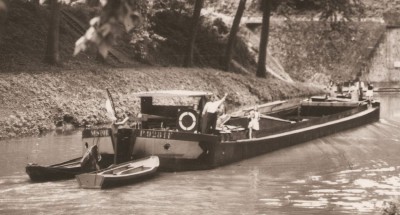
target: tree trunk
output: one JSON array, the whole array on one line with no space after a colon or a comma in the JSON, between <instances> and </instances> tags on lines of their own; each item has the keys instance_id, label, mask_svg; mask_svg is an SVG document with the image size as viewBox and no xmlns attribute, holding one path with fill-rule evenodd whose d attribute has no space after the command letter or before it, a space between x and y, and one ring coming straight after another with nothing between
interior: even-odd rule
<instances>
[{"instance_id":1,"label":"tree trunk","mask_svg":"<svg viewBox=\"0 0 400 215\"><path fill-rule=\"evenodd\" d=\"M184 67L191 67L193 64L193 51L196 37L199 26L200 17L201 9L202 9L204 0L196 0L193 14L192 18L191 27L190 37L188 41L186 54L185 56L184 63Z\"/></svg>"},{"instance_id":2,"label":"tree trunk","mask_svg":"<svg viewBox=\"0 0 400 215\"><path fill-rule=\"evenodd\" d=\"M245 9L246 4L246 0L240 0L238 7L237 12L234 18L230 32L227 45L225 52L225 59L223 63L225 65L223 66L225 71L229 71L230 69L230 64L232 57L232 52L235 45L236 38L238 30L239 30L239 26L243 13Z\"/></svg>"},{"instance_id":3,"label":"tree trunk","mask_svg":"<svg viewBox=\"0 0 400 215\"><path fill-rule=\"evenodd\" d=\"M0 38L1 40L2 33L6 19L7 15L7 7L4 1L2 0L0 0Z\"/></svg>"},{"instance_id":4,"label":"tree trunk","mask_svg":"<svg viewBox=\"0 0 400 215\"><path fill-rule=\"evenodd\" d=\"M261 37L260 39L259 52L258 65L256 75L257 77L261 77L265 78L266 76L266 61L267 49L269 33L269 27L271 11L272 3L271 5L271 0L262 0L262 8L263 12L262 25Z\"/></svg>"},{"instance_id":5,"label":"tree trunk","mask_svg":"<svg viewBox=\"0 0 400 215\"><path fill-rule=\"evenodd\" d=\"M50 5L51 15L49 19L49 24L47 42L47 47L45 57L45 62L46 62L53 65L57 65L60 63L59 50L59 37L60 15L60 3L58 3L58 0L50 0Z\"/></svg>"}]
</instances>

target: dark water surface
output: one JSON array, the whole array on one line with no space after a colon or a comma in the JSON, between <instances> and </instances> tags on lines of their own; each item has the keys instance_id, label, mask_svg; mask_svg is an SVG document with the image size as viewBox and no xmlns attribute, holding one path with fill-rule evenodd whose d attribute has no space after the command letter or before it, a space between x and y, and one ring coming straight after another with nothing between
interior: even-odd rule
<instances>
[{"instance_id":1,"label":"dark water surface","mask_svg":"<svg viewBox=\"0 0 400 215\"><path fill-rule=\"evenodd\" d=\"M75 180L41 183L31 183L23 170L26 163L33 162L47 164L64 161L82 155L80 132L69 135L19 139L0 142L0 214L126 214L379 214L386 201L398 201L400 193L400 93L383 93L377 96L382 103L381 118L379 122L318 139L251 159L212 170L171 173L160 173L155 177L145 182L107 190L81 190Z\"/></svg>"}]
</instances>

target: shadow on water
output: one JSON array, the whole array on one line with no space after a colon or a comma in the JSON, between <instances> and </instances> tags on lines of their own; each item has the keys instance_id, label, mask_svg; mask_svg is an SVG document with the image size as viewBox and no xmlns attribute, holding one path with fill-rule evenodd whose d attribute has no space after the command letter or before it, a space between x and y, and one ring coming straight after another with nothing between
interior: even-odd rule
<instances>
[{"instance_id":1,"label":"shadow on water","mask_svg":"<svg viewBox=\"0 0 400 215\"><path fill-rule=\"evenodd\" d=\"M79 132L68 135L47 136L39 138L25 138L0 142L1 157L0 186L0 214L120 214L124 213L135 214L379 214L384 202L397 199L400 194L400 159L398 155L400 150L400 94L386 93L377 96L382 103L381 121L298 145L261 156L211 170L173 173L160 173L150 180L104 190L94 190L80 189L76 180L40 183L31 183L24 171L25 163L34 162L44 164L60 162L81 155L82 151L80 143L81 137Z\"/></svg>"}]
</instances>

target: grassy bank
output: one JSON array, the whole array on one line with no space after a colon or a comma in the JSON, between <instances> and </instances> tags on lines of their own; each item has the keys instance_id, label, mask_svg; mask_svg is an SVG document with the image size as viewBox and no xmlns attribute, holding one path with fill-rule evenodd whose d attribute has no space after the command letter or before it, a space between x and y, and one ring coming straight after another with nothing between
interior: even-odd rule
<instances>
[{"instance_id":1,"label":"grassy bank","mask_svg":"<svg viewBox=\"0 0 400 215\"><path fill-rule=\"evenodd\" d=\"M85 121L93 125L109 123L104 106L106 97L105 88L111 89L117 107L127 112L137 113L139 108L137 98L132 96L132 93L142 91L176 89L210 91L219 95L230 93L227 99L228 107L232 108L275 100L284 99L318 93L314 88L298 83L290 84L273 79L258 79L252 76L246 76L223 72L212 69L203 69L195 68L191 69L177 68L143 67L131 69L81 70L67 71L32 72L10 73L0 73L0 101L4 104L0 112L0 138L39 134L54 129L66 123L77 126L82 125Z\"/></svg>"}]
</instances>

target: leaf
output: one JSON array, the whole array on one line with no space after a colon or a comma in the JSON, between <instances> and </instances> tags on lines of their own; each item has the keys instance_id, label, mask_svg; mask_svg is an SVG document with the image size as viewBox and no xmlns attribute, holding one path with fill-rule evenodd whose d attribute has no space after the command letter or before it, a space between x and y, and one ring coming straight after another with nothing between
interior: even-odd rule
<instances>
[{"instance_id":1,"label":"leaf","mask_svg":"<svg viewBox=\"0 0 400 215\"><path fill-rule=\"evenodd\" d=\"M120 21L123 23L126 30L128 32L131 30L139 23L140 19L140 14L137 12L132 10L131 6L127 3L129 2L125 2L124 6L121 9L122 12L120 16Z\"/></svg>"},{"instance_id":2,"label":"leaf","mask_svg":"<svg viewBox=\"0 0 400 215\"><path fill-rule=\"evenodd\" d=\"M77 40L75 44L75 47L73 55L75 56L80 52L86 50L86 43L87 41L85 37L83 36Z\"/></svg>"},{"instance_id":3,"label":"leaf","mask_svg":"<svg viewBox=\"0 0 400 215\"><path fill-rule=\"evenodd\" d=\"M59 0L60 3L69 4L71 3L71 0Z\"/></svg>"},{"instance_id":4,"label":"leaf","mask_svg":"<svg viewBox=\"0 0 400 215\"><path fill-rule=\"evenodd\" d=\"M85 34L85 38L90 41L94 43L95 44L99 44L101 42L101 38L99 37L97 32L95 28L94 27L90 27Z\"/></svg>"},{"instance_id":5,"label":"leaf","mask_svg":"<svg viewBox=\"0 0 400 215\"><path fill-rule=\"evenodd\" d=\"M112 27L110 23L107 23L103 25L98 29L99 34L103 37L105 37L112 31Z\"/></svg>"},{"instance_id":6,"label":"leaf","mask_svg":"<svg viewBox=\"0 0 400 215\"><path fill-rule=\"evenodd\" d=\"M107 4L107 0L100 0L100 2L103 7Z\"/></svg>"},{"instance_id":7,"label":"leaf","mask_svg":"<svg viewBox=\"0 0 400 215\"><path fill-rule=\"evenodd\" d=\"M90 20L90 24L91 26L95 26L99 24L100 22L100 17L96 16L98 17L95 17Z\"/></svg>"},{"instance_id":8,"label":"leaf","mask_svg":"<svg viewBox=\"0 0 400 215\"><path fill-rule=\"evenodd\" d=\"M104 42L103 42L99 44L98 47L98 51L104 59L105 58L106 58L108 54L109 48L110 48L108 44Z\"/></svg>"},{"instance_id":9,"label":"leaf","mask_svg":"<svg viewBox=\"0 0 400 215\"><path fill-rule=\"evenodd\" d=\"M131 15L125 15L123 21L124 26L127 32L128 32L132 29L134 28L134 24L130 16Z\"/></svg>"}]
</instances>

